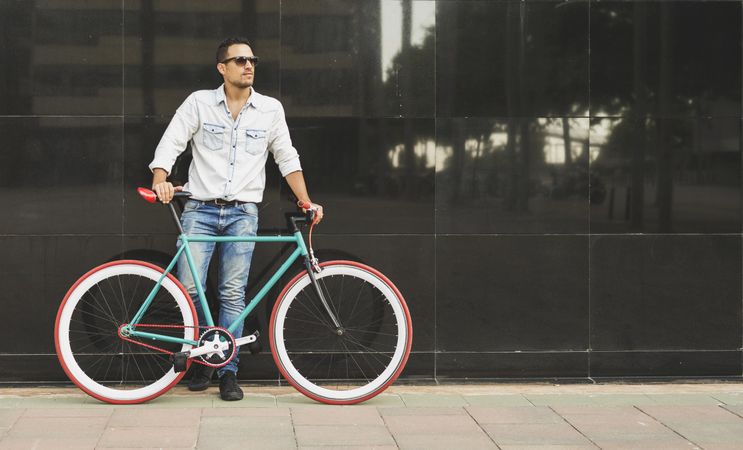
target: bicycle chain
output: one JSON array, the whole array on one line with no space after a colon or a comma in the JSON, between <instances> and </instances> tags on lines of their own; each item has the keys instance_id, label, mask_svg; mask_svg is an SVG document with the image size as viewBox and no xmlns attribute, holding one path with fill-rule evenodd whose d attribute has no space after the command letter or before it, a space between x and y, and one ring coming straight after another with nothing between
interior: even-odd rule
<instances>
[{"instance_id":1,"label":"bicycle chain","mask_svg":"<svg viewBox=\"0 0 743 450\"><path fill-rule=\"evenodd\" d=\"M133 340L122 335L121 330L128 324L122 324L118 329L118 334L121 339L144 347L164 353L172 356L175 353L156 346ZM199 326L171 325L161 324L138 324L137 327L164 328L189 328L208 329L217 328L219 327ZM205 362L192 357L192 361L203 365L208 366Z\"/></svg>"}]
</instances>

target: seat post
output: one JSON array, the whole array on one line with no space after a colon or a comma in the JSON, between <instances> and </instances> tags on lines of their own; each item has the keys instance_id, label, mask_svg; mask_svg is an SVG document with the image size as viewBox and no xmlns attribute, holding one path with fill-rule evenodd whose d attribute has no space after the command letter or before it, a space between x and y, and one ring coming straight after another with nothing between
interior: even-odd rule
<instances>
[{"instance_id":1,"label":"seat post","mask_svg":"<svg viewBox=\"0 0 743 450\"><path fill-rule=\"evenodd\" d=\"M174 221L179 231L180 236L181 235L185 233L181 225L177 212L176 212L172 201L168 203L168 207L171 213L172 218Z\"/></svg>"}]
</instances>

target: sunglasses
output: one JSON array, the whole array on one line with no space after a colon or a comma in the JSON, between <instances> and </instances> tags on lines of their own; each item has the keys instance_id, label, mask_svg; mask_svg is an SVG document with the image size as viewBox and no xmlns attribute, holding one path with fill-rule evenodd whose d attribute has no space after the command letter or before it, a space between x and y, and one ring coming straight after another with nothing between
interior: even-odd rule
<instances>
[{"instance_id":1,"label":"sunglasses","mask_svg":"<svg viewBox=\"0 0 743 450\"><path fill-rule=\"evenodd\" d=\"M259 58L256 56L238 56L232 57L221 61L222 64L226 64L234 60L237 66L244 67L249 61L254 68L258 64Z\"/></svg>"}]
</instances>

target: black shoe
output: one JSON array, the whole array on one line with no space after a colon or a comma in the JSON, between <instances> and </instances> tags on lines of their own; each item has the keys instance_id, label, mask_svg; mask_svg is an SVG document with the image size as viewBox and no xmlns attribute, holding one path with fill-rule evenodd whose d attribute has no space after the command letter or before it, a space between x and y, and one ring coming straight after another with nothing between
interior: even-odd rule
<instances>
[{"instance_id":1,"label":"black shoe","mask_svg":"<svg viewBox=\"0 0 743 450\"><path fill-rule=\"evenodd\" d=\"M215 369L195 362L192 375L187 388L191 391L201 391L205 390L210 386L212 377Z\"/></svg>"},{"instance_id":2,"label":"black shoe","mask_svg":"<svg viewBox=\"0 0 743 450\"><path fill-rule=\"evenodd\" d=\"M237 383L236 374L231 371L227 371L220 378L220 396L223 401L235 401L243 399L243 392Z\"/></svg>"}]
</instances>

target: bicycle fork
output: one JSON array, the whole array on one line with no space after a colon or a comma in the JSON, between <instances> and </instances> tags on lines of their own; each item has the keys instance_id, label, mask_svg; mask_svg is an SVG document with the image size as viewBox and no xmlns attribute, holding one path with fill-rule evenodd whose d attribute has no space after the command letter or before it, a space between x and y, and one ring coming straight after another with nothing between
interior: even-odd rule
<instances>
[{"instance_id":1,"label":"bicycle fork","mask_svg":"<svg viewBox=\"0 0 743 450\"><path fill-rule=\"evenodd\" d=\"M319 272L320 267L316 263L311 261L308 255L305 259L305 265L312 284L317 295L336 329L335 332L338 336L342 336L345 332L345 331L330 306L315 276L315 272Z\"/></svg>"}]
</instances>

